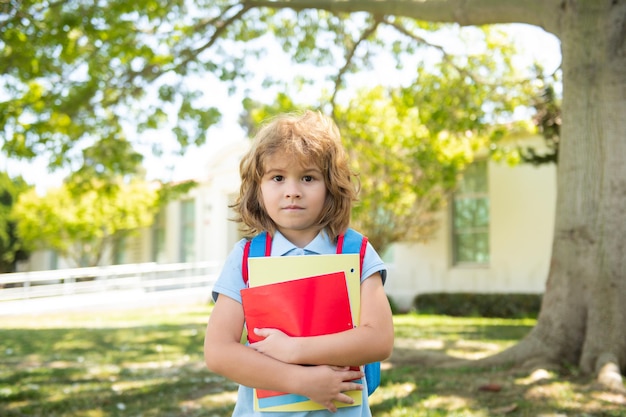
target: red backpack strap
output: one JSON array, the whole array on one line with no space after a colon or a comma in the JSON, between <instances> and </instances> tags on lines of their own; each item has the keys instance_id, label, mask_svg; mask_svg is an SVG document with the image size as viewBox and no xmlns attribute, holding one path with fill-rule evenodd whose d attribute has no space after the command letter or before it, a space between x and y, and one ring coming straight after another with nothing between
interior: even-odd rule
<instances>
[{"instance_id":1,"label":"red backpack strap","mask_svg":"<svg viewBox=\"0 0 626 417\"><path fill-rule=\"evenodd\" d=\"M343 249L344 237L345 237L344 234L340 234L337 238L337 241L336 254L341 254Z\"/></svg>"},{"instance_id":2,"label":"red backpack strap","mask_svg":"<svg viewBox=\"0 0 626 417\"><path fill-rule=\"evenodd\" d=\"M367 247L368 239L366 236L363 236L359 253L360 255L360 267L361 273L362 273L364 258Z\"/></svg>"},{"instance_id":3,"label":"red backpack strap","mask_svg":"<svg viewBox=\"0 0 626 417\"><path fill-rule=\"evenodd\" d=\"M251 243L251 240L247 240L244 246L242 261L242 277L245 284L248 285L248 278L249 274L248 269L248 261Z\"/></svg>"},{"instance_id":4,"label":"red backpack strap","mask_svg":"<svg viewBox=\"0 0 626 417\"><path fill-rule=\"evenodd\" d=\"M270 234L266 232L265 247L265 252L264 256L271 256L272 240L272 238Z\"/></svg>"},{"instance_id":5,"label":"red backpack strap","mask_svg":"<svg viewBox=\"0 0 626 417\"><path fill-rule=\"evenodd\" d=\"M262 232L246 242L244 246L242 261L242 277L245 284L248 285L249 274L248 265L248 258L251 257L271 256L272 238L268 232Z\"/></svg>"}]
</instances>

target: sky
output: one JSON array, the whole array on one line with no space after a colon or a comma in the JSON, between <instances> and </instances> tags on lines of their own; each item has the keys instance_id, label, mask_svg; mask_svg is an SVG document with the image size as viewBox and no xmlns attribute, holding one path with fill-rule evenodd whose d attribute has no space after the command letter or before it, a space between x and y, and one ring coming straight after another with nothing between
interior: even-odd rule
<instances>
[{"instance_id":1,"label":"sky","mask_svg":"<svg viewBox=\"0 0 626 417\"><path fill-rule=\"evenodd\" d=\"M210 78L197 79L203 91L207 92L211 103L219 103L219 108L223 115L222 121L207 132L207 143L201 147L191 147L182 157L168 157L167 162L152 156L148 149L144 150L144 165L147 171L147 178L168 181L175 181L189 179L199 179L204 176L207 162L214 153L234 142L245 139L245 135L237 120L241 111L241 94L229 95L226 86ZM539 28L526 25L511 25L510 30L514 35L523 60L536 60L542 63L547 71L552 71L560 65L560 45L557 38ZM44 194L47 188L58 186L67 173L63 171L49 172L45 160L41 158L30 162L24 162L9 160L0 154L0 170L8 171L11 176L22 175L27 182L35 185L40 194ZM407 66L407 73L398 73L391 59L382 58L377 61L374 71L364 72L352 77L349 82L349 89L380 82L383 74L393 73L395 82L402 82L402 76L408 80L412 76L411 65ZM261 61L258 73L259 77L270 72L279 78L287 80L293 78L293 67L290 63L289 57L276 47L269 47L267 56ZM260 78L257 82L253 81L248 83L252 88L255 99L269 103L275 92L261 87ZM299 94L298 102L307 101L306 96L310 95L311 101L318 98L320 87L316 84ZM167 129L156 133L163 137L164 143L174 140L172 134Z\"/></svg>"}]
</instances>

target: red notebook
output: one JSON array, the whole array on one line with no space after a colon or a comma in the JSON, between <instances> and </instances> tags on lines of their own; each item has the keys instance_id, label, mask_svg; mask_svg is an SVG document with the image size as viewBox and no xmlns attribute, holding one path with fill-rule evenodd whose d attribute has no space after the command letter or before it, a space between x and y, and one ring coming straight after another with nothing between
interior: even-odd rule
<instances>
[{"instance_id":1,"label":"red notebook","mask_svg":"<svg viewBox=\"0 0 626 417\"><path fill-rule=\"evenodd\" d=\"M248 340L252 343L262 339L254 334L254 328L273 328L278 329L290 336L313 336L336 333L354 328L345 276L345 272L339 272L248 288L241 290L243 308L248 334ZM262 398L286 394L281 392L257 390L258 398Z\"/></svg>"}]
</instances>

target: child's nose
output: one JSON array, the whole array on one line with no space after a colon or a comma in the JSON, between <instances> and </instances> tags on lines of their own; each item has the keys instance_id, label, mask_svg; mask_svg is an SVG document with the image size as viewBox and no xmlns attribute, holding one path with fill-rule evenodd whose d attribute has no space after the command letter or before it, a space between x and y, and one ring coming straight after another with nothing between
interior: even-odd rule
<instances>
[{"instance_id":1,"label":"child's nose","mask_svg":"<svg viewBox=\"0 0 626 417\"><path fill-rule=\"evenodd\" d=\"M297 182L289 181L286 190L285 196L288 198L300 198L301 196L301 190L299 185Z\"/></svg>"}]
</instances>

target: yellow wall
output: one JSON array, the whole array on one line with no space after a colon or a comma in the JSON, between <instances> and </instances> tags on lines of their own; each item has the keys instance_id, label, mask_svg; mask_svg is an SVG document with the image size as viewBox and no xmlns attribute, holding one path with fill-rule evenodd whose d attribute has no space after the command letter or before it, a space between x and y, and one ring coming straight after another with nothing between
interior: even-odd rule
<instances>
[{"instance_id":1,"label":"yellow wall","mask_svg":"<svg viewBox=\"0 0 626 417\"><path fill-rule=\"evenodd\" d=\"M401 307L410 307L413 298L419 293L442 292L475 292L479 293L500 292L507 293L511 292L540 293L544 290L551 254L556 193L556 169L554 165L535 167L527 164L511 167L507 165L491 162L489 167L490 229L490 264L484 267L461 267L451 265L450 212L441 213L441 227L433 240L426 244L399 244L393 246L393 261L386 287L387 291Z\"/></svg>"}]
</instances>

